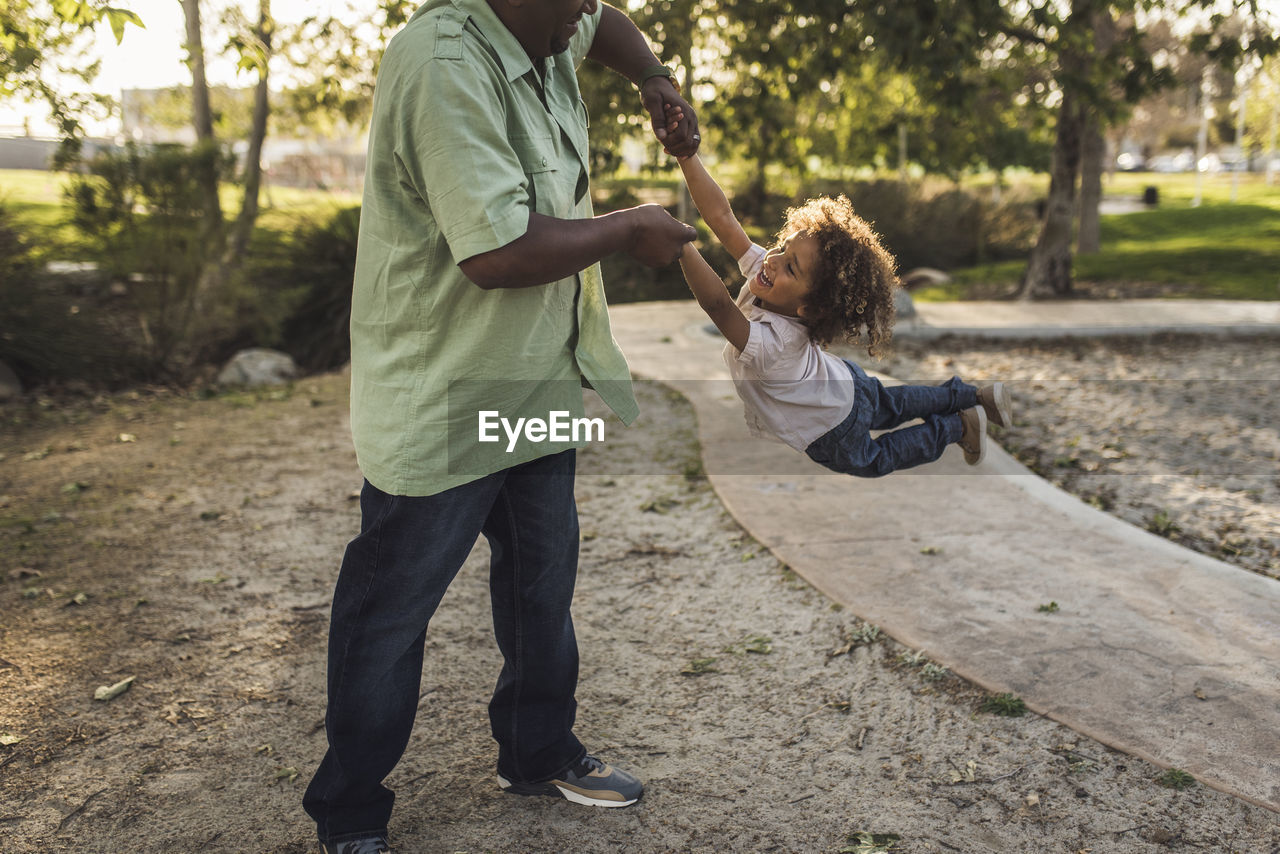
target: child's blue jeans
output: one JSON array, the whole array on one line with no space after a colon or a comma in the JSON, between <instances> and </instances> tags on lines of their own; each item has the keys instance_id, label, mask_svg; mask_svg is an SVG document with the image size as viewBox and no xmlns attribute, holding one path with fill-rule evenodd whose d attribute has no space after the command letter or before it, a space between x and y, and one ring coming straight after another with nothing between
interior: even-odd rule
<instances>
[{"instance_id":1,"label":"child's blue jeans","mask_svg":"<svg viewBox=\"0 0 1280 854\"><path fill-rule=\"evenodd\" d=\"M908 385L886 387L851 361L845 361L853 375L856 390L852 410L841 423L809 445L805 454L832 471L863 477L876 477L937 460L948 445L959 440L962 433L960 411L977 405L977 389L954 376L938 386ZM919 417L924 423L897 430L891 429ZM871 430L891 430L877 437L870 436Z\"/></svg>"}]
</instances>

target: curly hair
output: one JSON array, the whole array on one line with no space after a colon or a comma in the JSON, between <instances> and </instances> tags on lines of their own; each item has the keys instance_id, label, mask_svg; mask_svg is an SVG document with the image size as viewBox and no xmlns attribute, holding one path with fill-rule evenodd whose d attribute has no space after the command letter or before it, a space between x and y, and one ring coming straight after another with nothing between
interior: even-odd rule
<instances>
[{"instance_id":1,"label":"curly hair","mask_svg":"<svg viewBox=\"0 0 1280 854\"><path fill-rule=\"evenodd\" d=\"M891 337L894 318L894 289L898 283L895 260L869 225L854 213L850 199L843 195L835 198L819 197L787 210L785 223L778 235L779 242L799 231L817 238L820 259L818 269L811 273L811 286L802 303L801 319L808 328L810 339L824 347L840 336L850 344L865 346L872 357L882 356Z\"/></svg>"}]
</instances>

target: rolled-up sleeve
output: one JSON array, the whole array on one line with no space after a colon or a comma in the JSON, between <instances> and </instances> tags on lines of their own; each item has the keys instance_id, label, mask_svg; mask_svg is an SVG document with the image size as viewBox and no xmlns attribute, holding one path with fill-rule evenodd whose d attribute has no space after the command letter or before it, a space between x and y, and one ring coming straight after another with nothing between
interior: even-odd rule
<instances>
[{"instance_id":1,"label":"rolled-up sleeve","mask_svg":"<svg viewBox=\"0 0 1280 854\"><path fill-rule=\"evenodd\" d=\"M530 208L528 179L506 132L505 108L500 96L502 68L485 57L473 56L460 59L429 59L403 81L402 104L403 125L398 136L396 154L401 172L429 207L456 262L496 249L522 236L527 231Z\"/></svg>"}]
</instances>

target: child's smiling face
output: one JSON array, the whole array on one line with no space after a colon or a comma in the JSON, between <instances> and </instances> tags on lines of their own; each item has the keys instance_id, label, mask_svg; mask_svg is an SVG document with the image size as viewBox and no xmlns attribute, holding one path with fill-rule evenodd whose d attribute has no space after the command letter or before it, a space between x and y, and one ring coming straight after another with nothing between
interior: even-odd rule
<instances>
[{"instance_id":1,"label":"child's smiling face","mask_svg":"<svg viewBox=\"0 0 1280 854\"><path fill-rule=\"evenodd\" d=\"M783 239L781 244L767 253L760 273L748 282L751 293L759 299L764 308L776 313L791 316L800 316L802 303L810 289L813 277L817 272L820 260L818 240L806 232L797 232Z\"/></svg>"}]
</instances>

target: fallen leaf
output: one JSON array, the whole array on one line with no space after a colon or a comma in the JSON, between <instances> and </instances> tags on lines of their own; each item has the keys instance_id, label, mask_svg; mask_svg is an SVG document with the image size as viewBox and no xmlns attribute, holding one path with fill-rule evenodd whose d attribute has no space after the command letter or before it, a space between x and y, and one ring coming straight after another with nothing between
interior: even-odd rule
<instances>
[{"instance_id":1,"label":"fallen leaf","mask_svg":"<svg viewBox=\"0 0 1280 854\"><path fill-rule=\"evenodd\" d=\"M24 740L26 736L20 736L5 732L0 732L0 746L10 746L18 743Z\"/></svg>"},{"instance_id":2,"label":"fallen leaf","mask_svg":"<svg viewBox=\"0 0 1280 854\"><path fill-rule=\"evenodd\" d=\"M120 433L117 438L117 442L122 443L133 443L137 442L137 438L135 434L127 433Z\"/></svg>"},{"instance_id":3,"label":"fallen leaf","mask_svg":"<svg viewBox=\"0 0 1280 854\"><path fill-rule=\"evenodd\" d=\"M108 701L115 698L129 689L136 678L137 677L131 676L111 686L101 686L96 689L94 695L94 699L100 701Z\"/></svg>"}]
</instances>

